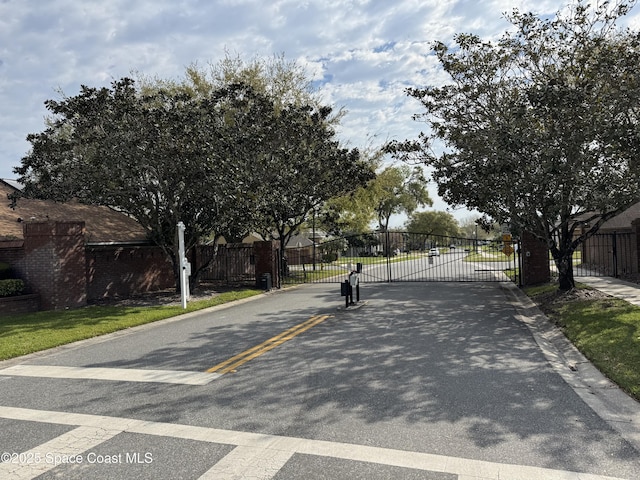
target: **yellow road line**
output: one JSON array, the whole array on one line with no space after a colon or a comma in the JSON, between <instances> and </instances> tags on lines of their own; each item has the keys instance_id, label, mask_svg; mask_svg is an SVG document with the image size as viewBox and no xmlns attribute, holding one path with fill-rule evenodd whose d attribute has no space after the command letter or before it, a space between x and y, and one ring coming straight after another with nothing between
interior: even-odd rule
<instances>
[{"instance_id":1,"label":"yellow road line","mask_svg":"<svg viewBox=\"0 0 640 480\"><path fill-rule=\"evenodd\" d=\"M234 370L245 363L267 352L320 323L326 320L331 315L317 315L304 322L288 329L278 335L273 337L258 345L244 351L214 366L206 371L208 373L214 373L224 374Z\"/></svg>"},{"instance_id":2,"label":"yellow road line","mask_svg":"<svg viewBox=\"0 0 640 480\"><path fill-rule=\"evenodd\" d=\"M291 328L264 342L226 360L208 370L209 373L218 371L224 367L237 361L263 348L273 342L277 341L281 338L310 323L316 320L319 316L313 316L308 320Z\"/></svg>"}]
</instances>

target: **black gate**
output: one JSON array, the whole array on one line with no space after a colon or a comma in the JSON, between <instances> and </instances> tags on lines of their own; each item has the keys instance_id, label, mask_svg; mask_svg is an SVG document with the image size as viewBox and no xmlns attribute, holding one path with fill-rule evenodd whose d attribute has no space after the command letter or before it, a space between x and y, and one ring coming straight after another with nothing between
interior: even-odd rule
<instances>
[{"instance_id":1,"label":"black gate","mask_svg":"<svg viewBox=\"0 0 640 480\"><path fill-rule=\"evenodd\" d=\"M589 276L609 276L621 278L636 282L640 279L638 271L638 241L635 233L629 232L614 232L610 233L599 233L589 238L582 244L578 248L574 255L574 277Z\"/></svg>"},{"instance_id":2,"label":"black gate","mask_svg":"<svg viewBox=\"0 0 640 480\"><path fill-rule=\"evenodd\" d=\"M360 283L389 282L498 282L512 280L517 270L517 255L512 245L466 238L394 231L390 232L375 232L333 239L310 246L285 248L282 268L284 283L340 283L361 264Z\"/></svg>"}]
</instances>

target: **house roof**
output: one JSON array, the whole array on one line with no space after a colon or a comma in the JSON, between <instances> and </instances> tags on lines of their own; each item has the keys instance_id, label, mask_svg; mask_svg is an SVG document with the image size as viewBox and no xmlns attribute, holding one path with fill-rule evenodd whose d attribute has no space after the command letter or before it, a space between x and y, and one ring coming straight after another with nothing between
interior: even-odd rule
<instances>
[{"instance_id":1,"label":"house roof","mask_svg":"<svg viewBox=\"0 0 640 480\"><path fill-rule=\"evenodd\" d=\"M14 181L0 179L0 240L6 240L23 239L23 222L36 221L85 221L87 241L96 243L111 242L143 242L147 240L147 234L144 228L132 218L106 207L81 204L76 201L61 203L48 200L40 200L20 198L13 210L6 195L20 189L19 183Z\"/></svg>"},{"instance_id":2,"label":"house roof","mask_svg":"<svg viewBox=\"0 0 640 480\"><path fill-rule=\"evenodd\" d=\"M316 230L314 238L312 232L303 232L297 235L293 235L289 240L285 248L296 248L312 246L315 240L316 245L328 240L329 236L325 231L321 230Z\"/></svg>"},{"instance_id":3,"label":"house roof","mask_svg":"<svg viewBox=\"0 0 640 480\"><path fill-rule=\"evenodd\" d=\"M603 223L599 230L599 233L613 232L632 229L632 222L637 219L640 219L640 202L634 204L616 216ZM584 221L592 215L585 214L575 219L578 221Z\"/></svg>"},{"instance_id":4,"label":"house roof","mask_svg":"<svg viewBox=\"0 0 640 480\"><path fill-rule=\"evenodd\" d=\"M633 205L615 217L609 220L602 225L600 231L605 230L613 231L617 229L627 229L631 228L631 222L635 220L640 218L640 202Z\"/></svg>"},{"instance_id":5,"label":"house roof","mask_svg":"<svg viewBox=\"0 0 640 480\"><path fill-rule=\"evenodd\" d=\"M295 235L290 238L285 248L298 248L311 246L315 243L305 235L303 234L301 235Z\"/></svg>"}]
</instances>

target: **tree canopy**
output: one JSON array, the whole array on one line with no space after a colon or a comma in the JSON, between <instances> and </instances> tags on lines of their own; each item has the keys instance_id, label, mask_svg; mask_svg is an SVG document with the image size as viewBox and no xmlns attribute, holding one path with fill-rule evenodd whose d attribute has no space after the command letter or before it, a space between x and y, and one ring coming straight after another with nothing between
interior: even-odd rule
<instances>
[{"instance_id":1,"label":"tree canopy","mask_svg":"<svg viewBox=\"0 0 640 480\"><path fill-rule=\"evenodd\" d=\"M269 146L262 158L253 167L256 181L253 188L261 194L258 210L260 220L257 225L264 236L278 239L286 246L291 236L297 234L301 225L306 221L310 213L332 198L354 190L374 177L374 172L365 161L361 161L359 151L342 148L334 138L334 131L327 121L332 109L326 108L315 110L310 107L296 107L292 106L281 112L278 116L267 142Z\"/></svg>"},{"instance_id":2,"label":"tree canopy","mask_svg":"<svg viewBox=\"0 0 640 480\"><path fill-rule=\"evenodd\" d=\"M603 223L640 200L639 179L640 132L638 125L640 90L640 33L617 28L616 22L636 3L627 1L599 2L593 9L582 0L578 0L552 18L543 18L516 10L507 17L516 29L507 32L496 42L485 41L472 34L458 34L454 48L439 42L434 45L435 54L451 80L447 85L408 89L408 94L420 101L425 111L416 117L426 122L429 128L416 140L391 143L387 148L399 157L417 159L431 165L440 196L453 205L463 205L482 212L500 223L509 223L515 234L526 229L547 244L558 268L561 290L573 288L572 254L579 244L598 231Z\"/></svg>"},{"instance_id":3,"label":"tree canopy","mask_svg":"<svg viewBox=\"0 0 640 480\"><path fill-rule=\"evenodd\" d=\"M45 131L27 136L33 148L15 170L24 186L24 195L63 201L75 198L84 203L107 206L135 218L147 231L151 240L163 248L175 264L177 258L175 249L176 224L180 221L184 222L186 247L190 248L205 236L220 235L237 222L248 221L247 210L254 200L241 167L253 149L249 144L259 140L259 132L253 118L263 118L269 111L269 102L237 84L203 99L194 99L185 95L159 91L146 95L140 95L131 79L126 78L100 89L83 86L79 95L58 101L50 100L45 104L54 116Z\"/></svg>"},{"instance_id":4,"label":"tree canopy","mask_svg":"<svg viewBox=\"0 0 640 480\"><path fill-rule=\"evenodd\" d=\"M75 198L85 203L104 205L131 216L147 229L150 239L163 248L173 263L177 277L176 224L181 220L185 225L185 242L188 249L204 238L216 238L222 235L235 239L254 229L261 229L284 241L304 219L309 210L332 197L343 194L363 184L373 176L371 168L361 161L358 150L342 148L329 121L332 108L300 102L283 103L245 83L229 83L195 91L170 82L140 87L132 79L124 78L103 89L82 86L78 95L45 102L52 116L45 131L27 136L33 148L15 171L25 186L24 195L61 201Z\"/></svg>"},{"instance_id":5,"label":"tree canopy","mask_svg":"<svg viewBox=\"0 0 640 480\"><path fill-rule=\"evenodd\" d=\"M427 190L427 181L420 167L411 168L406 165L399 166L388 166L366 187L372 190L373 208L379 223L379 228L384 231L388 231L391 216L401 213L411 214L419 207L433 204Z\"/></svg>"},{"instance_id":6,"label":"tree canopy","mask_svg":"<svg viewBox=\"0 0 640 480\"><path fill-rule=\"evenodd\" d=\"M431 235L453 237L458 237L460 234L459 225L456 219L450 213L441 211L423 211L419 212L414 212L406 223L406 230L410 233Z\"/></svg>"},{"instance_id":7,"label":"tree canopy","mask_svg":"<svg viewBox=\"0 0 640 480\"><path fill-rule=\"evenodd\" d=\"M382 162L383 152L379 150L366 155L368 165L373 169L377 164L381 170L364 185L359 187L345 196L333 198L325 205L321 212L323 226L327 231L340 235L360 234L370 231L374 222L378 221L378 228L382 231L388 231L391 216L403 213L410 215L419 207L433 204L427 189L427 181L420 167L411 168L407 165L388 165L382 169Z\"/></svg>"},{"instance_id":8,"label":"tree canopy","mask_svg":"<svg viewBox=\"0 0 640 480\"><path fill-rule=\"evenodd\" d=\"M187 68L185 78L180 81L143 78L142 91L153 91L160 88L198 98L205 98L231 84L247 85L256 95L269 99L273 111L266 117L254 119L261 129L260 146L252 151L252 161L247 163L252 192L257 201L252 211L252 222L235 222L235 231L226 231L225 238L240 241L251 230L257 230L264 238L280 240L285 246L291 237L299 232L301 225L328 200L354 190L375 176L373 169L356 149L344 149L335 137L334 127L345 112L341 108L337 111L323 104L303 68L294 61L288 61L282 54L266 58L258 57L248 60L228 54L221 61L203 67L193 64Z\"/></svg>"}]
</instances>

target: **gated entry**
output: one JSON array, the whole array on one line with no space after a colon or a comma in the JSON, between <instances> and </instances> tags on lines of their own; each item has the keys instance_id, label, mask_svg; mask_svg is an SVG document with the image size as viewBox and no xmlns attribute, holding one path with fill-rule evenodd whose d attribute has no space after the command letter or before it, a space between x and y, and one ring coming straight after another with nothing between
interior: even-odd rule
<instances>
[{"instance_id":1,"label":"gated entry","mask_svg":"<svg viewBox=\"0 0 640 480\"><path fill-rule=\"evenodd\" d=\"M373 232L365 234L339 238L303 248L285 248L283 260L284 283L341 283L357 264L362 264L360 283L391 282L487 282L508 281L509 277L505 273L516 272L517 254L500 242L489 243L482 240L404 232Z\"/></svg>"}]
</instances>

